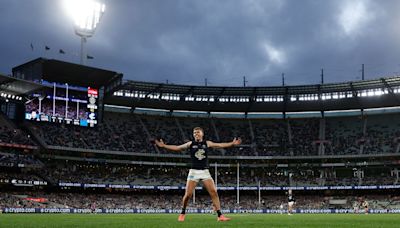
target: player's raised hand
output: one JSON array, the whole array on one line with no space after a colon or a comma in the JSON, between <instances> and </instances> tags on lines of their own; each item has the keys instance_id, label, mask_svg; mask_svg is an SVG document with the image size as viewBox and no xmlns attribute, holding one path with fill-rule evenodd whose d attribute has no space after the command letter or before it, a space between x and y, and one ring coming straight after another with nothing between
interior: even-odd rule
<instances>
[{"instance_id":1,"label":"player's raised hand","mask_svg":"<svg viewBox=\"0 0 400 228\"><path fill-rule=\"evenodd\" d=\"M242 142L241 138L237 138L235 137L232 142L234 146L240 145Z\"/></svg>"},{"instance_id":2,"label":"player's raised hand","mask_svg":"<svg viewBox=\"0 0 400 228\"><path fill-rule=\"evenodd\" d=\"M161 148L162 148L166 145L165 144L162 139L158 140L157 139L154 141L157 146Z\"/></svg>"}]
</instances>

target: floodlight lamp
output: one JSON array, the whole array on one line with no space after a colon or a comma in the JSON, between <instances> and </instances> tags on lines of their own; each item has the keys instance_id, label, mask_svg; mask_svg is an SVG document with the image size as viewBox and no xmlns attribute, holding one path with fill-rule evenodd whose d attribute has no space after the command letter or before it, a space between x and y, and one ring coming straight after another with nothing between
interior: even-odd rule
<instances>
[{"instance_id":1,"label":"floodlight lamp","mask_svg":"<svg viewBox=\"0 0 400 228\"><path fill-rule=\"evenodd\" d=\"M64 2L65 8L70 16L73 20L75 25L75 31L77 35L84 37L90 37L93 35L96 28L101 19L101 18L105 11L105 4L101 2L92 0L65 0Z\"/></svg>"},{"instance_id":2,"label":"floodlight lamp","mask_svg":"<svg viewBox=\"0 0 400 228\"><path fill-rule=\"evenodd\" d=\"M105 11L105 4L100 0L64 0L64 7L66 11L73 20L74 22L75 33L81 38L81 59L80 63L83 65L86 65L86 61L88 57L86 50L86 46L87 38L93 36L98 25Z\"/></svg>"}]
</instances>

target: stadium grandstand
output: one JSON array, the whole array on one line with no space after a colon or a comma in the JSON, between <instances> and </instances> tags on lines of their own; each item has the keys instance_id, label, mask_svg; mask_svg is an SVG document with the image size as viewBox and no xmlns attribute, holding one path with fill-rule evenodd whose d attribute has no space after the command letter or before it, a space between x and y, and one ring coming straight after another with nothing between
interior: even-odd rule
<instances>
[{"instance_id":1,"label":"stadium grandstand","mask_svg":"<svg viewBox=\"0 0 400 228\"><path fill-rule=\"evenodd\" d=\"M363 202L368 199L370 213L396 213L400 211L399 179L400 161L400 77L394 77L329 84L267 87L228 87L194 86L124 80L121 73L45 58L38 58L13 68L11 76L0 75L1 110L0 121L0 207L3 212L77 212L84 212L113 213L118 210L128 213L149 212L179 212L181 197L184 191L189 159L188 152L179 153L167 151L154 145L154 139L162 139L169 144L180 144L192 140L193 127L200 126L204 129L206 138L215 142L228 141L240 136L242 145L232 148L211 150L210 171L218 189L224 211L232 213L254 212L259 213L278 213L284 211L279 205L286 203L286 191L291 188L296 194L296 213L318 212L327 213L357 213ZM189 205L190 212L212 212L211 202L205 190L199 184Z\"/></svg>"}]
</instances>

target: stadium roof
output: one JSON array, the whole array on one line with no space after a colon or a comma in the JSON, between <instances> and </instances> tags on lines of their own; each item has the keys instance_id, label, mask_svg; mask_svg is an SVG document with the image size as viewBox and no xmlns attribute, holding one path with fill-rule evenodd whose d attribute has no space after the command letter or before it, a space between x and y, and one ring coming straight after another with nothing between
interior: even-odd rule
<instances>
[{"instance_id":1,"label":"stadium roof","mask_svg":"<svg viewBox=\"0 0 400 228\"><path fill-rule=\"evenodd\" d=\"M10 76L0 75L0 92L9 94L14 95L22 95L30 93L36 90L45 87L42 85L34 82L18 79Z\"/></svg>"},{"instance_id":2,"label":"stadium roof","mask_svg":"<svg viewBox=\"0 0 400 228\"><path fill-rule=\"evenodd\" d=\"M66 62L58 60L41 58L38 58L18 66L14 67L12 70L14 76L19 77L20 73L18 72L24 72L24 74L41 74L39 75L32 75L30 78L38 80L44 80L52 82L67 83L72 85L83 86L90 86L95 88L99 88L108 84L113 80L117 78L122 78L122 74L112 71L82 65L73 63ZM30 70L35 67L39 69L35 70Z\"/></svg>"},{"instance_id":3,"label":"stadium roof","mask_svg":"<svg viewBox=\"0 0 400 228\"><path fill-rule=\"evenodd\" d=\"M311 85L291 86L257 87L228 87L194 86L132 81L128 81L116 88L105 98L105 102L109 104L133 107L154 108L172 110L181 110L215 112L287 112L310 111L340 110L400 106L400 96L399 92L400 84L400 77L391 77L370 80L346 82L342 83L320 84ZM325 94L346 94L346 99L322 99ZM377 90L382 91L382 96L363 96L360 94L371 90ZM278 98L280 102L258 102L257 99L265 99ZM311 95L314 99L299 101L301 96L306 97ZM173 99L162 99L164 95L173 97ZM121 93L118 95L114 94L117 91ZM189 101L187 98L195 98ZM200 100L198 103L196 97ZM295 96L295 100L291 99Z\"/></svg>"},{"instance_id":4,"label":"stadium roof","mask_svg":"<svg viewBox=\"0 0 400 228\"><path fill-rule=\"evenodd\" d=\"M320 84L309 85L291 86L256 87L231 87L199 86L178 85L174 84L157 83L133 81L126 81L120 89L131 90L136 90L163 93L168 93L198 95L242 96L261 95L276 95L299 94L312 94L328 92L343 92L355 90L370 89L379 88L387 86L392 87L400 86L400 77L392 77L388 78L383 78L361 81L356 81L340 83Z\"/></svg>"}]
</instances>

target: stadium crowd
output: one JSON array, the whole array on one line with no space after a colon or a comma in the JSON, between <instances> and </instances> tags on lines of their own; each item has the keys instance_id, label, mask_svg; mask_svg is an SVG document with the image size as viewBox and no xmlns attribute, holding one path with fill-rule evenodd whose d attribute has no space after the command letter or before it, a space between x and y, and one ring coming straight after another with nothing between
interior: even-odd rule
<instances>
[{"instance_id":1,"label":"stadium crowd","mask_svg":"<svg viewBox=\"0 0 400 228\"><path fill-rule=\"evenodd\" d=\"M22 130L18 128L2 114L0 112L0 143L7 143L12 144L27 145L34 146L36 145L34 141L32 140L31 136Z\"/></svg>"},{"instance_id":2,"label":"stadium crowd","mask_svg":"<svg viewBox=\"0 0 400 228\"><path fill-rule=\"evenodd\" d=\"M0 152L0 166L10 166L8 167L17 166L35 166L42 167L43 165L43 163L39 160L37 159L32 155L17 154L20 152L14 153L10 153L10 151L7 152L9 153Z\"/></svg>"},{"instance_id":3,"label":"stadium crowd","mask_svg":"<svg viewBox=\"0 0 400 228\"><path fill-rule=\"evenodd\" d=\"M299 156L322 155L366 154L397 153L400 140L400 123L398 115L388 115L388 117L373 116L363 119L355 117L328 118L321 123L320 119L311 118L307 119L267 120L241 120L209 118L173 117L115 113L107 112L104 117L104 121L95 128L86 128L64 125L40 123L30 123L30 130L49 146L57 146L99 150L120 151L142 153L174 153L161 149L155 148L151 141L156 138L162 138L167 144L182 144L192 139L192 127L197 126L204 127L206 139L217 141L230 141L235 137L240 137L243 142L241 146L224 150L212 150L211 155L256 156Z\"/></svg>"},{"instance_id":4,"label":"stadium crowd","mask_svg":"<svg viewBox=\"0 0 400 228\"><path fill-rule=\"evenodd\" d=\"M106 194L86 193L50 193L37 191L39 192L3 192L0 196L0 208L10 207L21 208L35 207L38 208L73 208L92 209L96 208L109 209L117 208L122 209L179 209L181 204L181 195L174 193L161 194L153 193L149 193L145 194L136 192L117 194L110 193ZM301 195L296 197L296 209L354 209L354 205L360 208L363 201L368 200L371 209L396 209L400 208L400 196L392 195L367 195L367 197L353 196L334 196L312 195ZM287 204L287 197L284 195L270 195L262 196L259 202L258 195L241 195L239 204L235 195L223 193L220 197L222 208L231 210L238 209L270 209L279 210L282 204L286 210ZM200 192L190 201L188 209L212 209L212 203L207 195Z\"/></svg>"},{"instance_id":5,"label":"stadium crowd","mask_svg":"<svg viewBox=\"0 0 400 228\"><path fill-rule=\"evenodd\" d=\"M27 162L35 162L35 168L29 170L30 174L35 174L50 183L56 184L61 182L66 183L109 184L137 185L154 186L184 186L186 183L188 168L184 167L164 166L157 166L110 164L89 162L80 162L56 160L46 160L42 161L35 159L28 158ZM279 187L293 186L293 187L316 186L351 186L374 185L395 185L399 184L398 178L388 170L380 170L378 174L368 174L362 177L355 177L351 175L346 175L321 177L321 170L308 171L300 170L296 172L289 172L284 169L258 168L240 168L239 186L256 186ZM237 186L237 173L235 168L227 168L221 167L217 169L217 174L215 174L215 168L211 166L210 172L218 186L223 187L228 187ZM0 169L0 175L5 173L12 178L17 178L20 176L12 177L8 170L4 170ZM0 158L0 166L4 164Z\"/></svg>"},{"instance_id":6,"label":"stadium crowd","mask_svg":"<svg viewBox=\"0 0 400 228\"><path fill-rule=\"evenodd\" d=\"M192 139L193 126L200 126L204 128L207 139L215 141L229 141L236 137L243 138L243 144L236 148L221 150L212 150L210 155L285 156L305 156L322 154L335 155L398 153L400 128L399 115L389 115L385 118L373 116L364 119L352 117L328 118L324 121L317 119L259 120L245 120L137 115L118 113L105 113L104 121L95 128L87 128L68 125L32 122L27 125L29 133L15 127L2 117L0 119L0 142L25 145L37 145L32 138L49 146L56 146L79 149L159 154L172 154L172 152L157 148L150 141L156 138L162 138L167 144L180 144ZM43 180L55 185L60 182L112 184L184 186L186 181L187 167L112 164L61 160L40 160L32 155L1 149L0 156L0 179ZM180 207L180 196L174 193L162 194L114 194L26 192L22 194L15 192L2 192L0 199L0 207L23 207L88 208L94 205L99 208L175 209ZM273 187L292 186L333 186L384 185L399 184L399 178L387 171L376 175L368 174L357 176L353 174L341 175L334 175L329 170L327 174L317 167L307 171L297 167L296 171L287 169L240 167L240 186L269 186ZM263 197L260 204L256 195L242 195L240 204L236 203L236 197L222 192L221 197L223 209L239 209L260 208L277 209L286 202L285 196L273 196ZM356 200L353 195L340 198L346 201L346 205L334 205L331 197L321 196L298 196L297 201L297 208L325 209L335 207L351 208ZM236 168L218 167L216 181L219 186L237 186ZM368 199L377 208L388 208L400 204L398 196L383 197L378 195ZM208 196L199 194L191 208L212 208ZM11 171L3 167L15 167L16 164L37 166L27 171ZM46 203L27 200L27 198L46 198ZM211 164L210 171L213 177L215 170Z\"/></svg>"}]
</instances>

